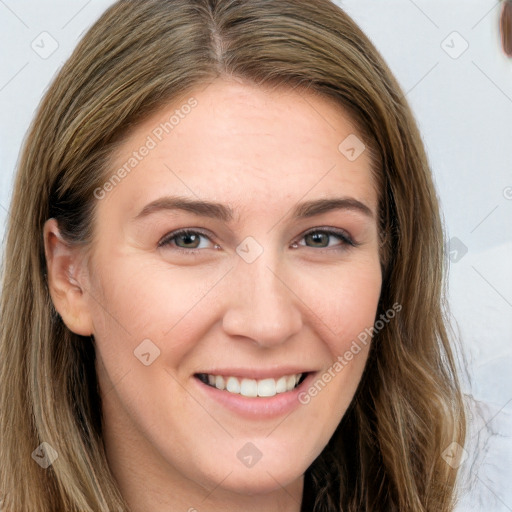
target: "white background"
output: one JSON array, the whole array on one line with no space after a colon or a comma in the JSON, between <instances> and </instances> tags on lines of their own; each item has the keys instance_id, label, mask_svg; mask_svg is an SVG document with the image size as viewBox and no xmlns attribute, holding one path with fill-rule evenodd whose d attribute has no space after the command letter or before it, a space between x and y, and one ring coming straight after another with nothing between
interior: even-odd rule
<instances>
[{"instance_id":1,"label":"white background","mask_svg":"<svg viewBox=\"0 0 512 512\"><path fill-rule=\"evenodd\" d=\"M442 205L447 237L452 240L452 260L449 273L450 305L467 360L472 383L465 388L480 402L468 448L470 460L477 456L477 463L463 465L471 493L465 495L458 509L491 512L512 511L512 491L508 483L512 476L512 118L512 61L501 53L498 26L501 3L494 0L348 0L338 2L357 22L381 52L400 82L419 124L430 160ZM21 144L38 104L52 77L70 54L82 34L112 2L107 0L73 1L0 0L0 109L0 236L3 241L15 169ZM50 56L43 53L52 50L53 39L58 46Z\"/></svg>"}]
</instances>

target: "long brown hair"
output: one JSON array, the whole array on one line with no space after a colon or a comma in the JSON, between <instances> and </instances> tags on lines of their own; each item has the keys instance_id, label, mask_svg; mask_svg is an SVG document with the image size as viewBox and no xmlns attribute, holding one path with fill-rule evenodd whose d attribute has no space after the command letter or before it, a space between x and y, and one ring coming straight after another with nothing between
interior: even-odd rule
<instances>
[{"instance_id":1,"label":"long brown hair","mask_svg":"<svg viewBox=\"0 0 512 512\"><path fill-rule=\"evenodd\" d=\"M93 343L67 329L53 307L48 289L42 232L46 219L57 218L62 235L71 243L89 245L94 236L95 189L106 181L109 157L130 128L164 105L218 77L237 77L263 87L285 86L313 90L338 102L350 114L366 144L373 150L374 170L379 182L381 250L383 284L377 317L397 303L403 307L395 319L374 335L369 358L358 391L332 439L305 474L305 498L313 511L451 511L457 471L440 456L453 441L464 446L465 430L464 408L442 306L444 247L438 202L424 148L413 115L396 80L371 42L341 9L327 0L121 0L110 7L85 35L44 96L23 148L14 190L6 241L1 301L0 370L0 488L4 512L76 512L117 511L127 509L108 467L103 442ZM55 449L59 457L44 470L30 456L43 441Z\"/></svg>"}]
</instances>

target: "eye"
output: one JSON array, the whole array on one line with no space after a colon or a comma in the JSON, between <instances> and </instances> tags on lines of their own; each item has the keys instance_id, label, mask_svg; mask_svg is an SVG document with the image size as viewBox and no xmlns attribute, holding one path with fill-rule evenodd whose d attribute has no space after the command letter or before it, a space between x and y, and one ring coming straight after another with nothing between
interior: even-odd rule
<instances>
[{"instance_id":1,"label":"eye","mask_svg":"<svg viewBox=\"0 0 512 512\"><path fill-rule=\"evenodd\" d=\"M306 233L301 240L304 240L305 243L298 243L296 242L291 246L296 249L298 245L304 245L308 247L325 249L323 248L343 248L348 245L354 247L358 245L345 231L336 229L322 229L316 228Z\"/></svg>"},{"instance_id":2,"label":"eye","mask_svg":"<svg viewBox=\"0 0 512 512\"><path fill-rule=\"evenodd\" d=\"M164 247L168 246L177 248L179 250L183 250L185 251L197 249L205 249L210 246L207 244L212 244L214 249L219 246L213 244L208 236L202 232L188 229L185 230L180 230L167 235L159 242L158 247Z\"/></svg>"},{"instance_id":3,"label":"eye","mask_svg":"<svg viewBox=\"0 0 512 512\"><path fill-rule=\"evenodd\" d=\"M293 242L292 248L296 248L301 245L313 248L326 249L342 249L348 246L356 247L358 244L345 231L331 228L322 229L316 228L307 232L300 240L304 240L304 243ZM185 252L194 252L194 250L213 248L217 250L220 246L213 243L208 235L200 231L189 229L178 230L167 235L158 243L158 247L168 247Z\"/></svg>"}]
</instances>

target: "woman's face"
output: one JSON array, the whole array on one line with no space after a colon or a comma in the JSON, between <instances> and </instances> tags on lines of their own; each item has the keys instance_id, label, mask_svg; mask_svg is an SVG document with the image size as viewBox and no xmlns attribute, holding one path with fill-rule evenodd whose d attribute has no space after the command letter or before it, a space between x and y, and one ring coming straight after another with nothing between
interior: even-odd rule
<instances>
[{"instance_id":1,"label":"woman's face","mask_svg":"<svg viewBox=\"0 0 512 512\"><path fill-rule=\"evenodd\" d=\"M149 117L132 131L116 152L103 188L97 191L97 216L86 290L98 357L97 368L103 402L104 430L108 456L118 480L125 481L135 474L146 475L145 489L165 480L204 487L215 493L267 493L283 487L299 494L303 473L325 446L346 411L360 380L370 346L358 342L359 350L353 348L359 334L373 325L382 283L378 253L377 198L368 155L345 113L328 99L291 89L269 91L243 84L218 80Z\"/></svg>"}]
</instances>

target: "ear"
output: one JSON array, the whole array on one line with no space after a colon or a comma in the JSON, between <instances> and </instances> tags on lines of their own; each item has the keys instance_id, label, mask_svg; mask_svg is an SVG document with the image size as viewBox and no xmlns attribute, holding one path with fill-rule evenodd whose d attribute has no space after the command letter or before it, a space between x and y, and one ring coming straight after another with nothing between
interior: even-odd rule
<instances>
[{"instance_id":1,"label":"ear","mask_svg":"<svg viewBox=\"0 0 512 512\"><path fill-rule=\"evenodd\" d=\"M85 267L83 249L72 246L62 238L57 221L52 218L45 223L43 232L45 252L48 275L48 285L53 304L65 324L72 332L84 336L90 336L93 332L91 317L89 307L88 294L84 286L84 282L87 275Z\"/></svg>"}]
</instances>

